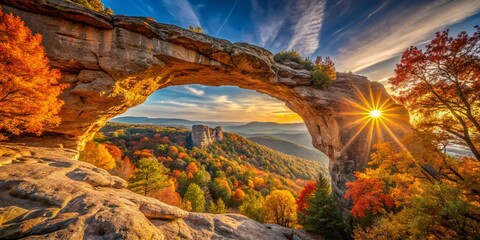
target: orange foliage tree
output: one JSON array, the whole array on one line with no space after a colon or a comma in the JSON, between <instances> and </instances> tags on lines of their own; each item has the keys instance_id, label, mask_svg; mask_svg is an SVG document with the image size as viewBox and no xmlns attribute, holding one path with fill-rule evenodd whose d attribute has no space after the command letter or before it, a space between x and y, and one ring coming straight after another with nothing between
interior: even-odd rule
<instances>
[{"instance_id":1,"label":"orange foliage tree","mask_svg":"<svg viewBox=\"0 0 480 240\"><path fill-rule=\"evenodd\" d=\"M5 140L12 135L18 135L22 133L33 133L39 135L47 128L55 127L60 123L60 119L57 115L64 102L57 98L66 85L57 83L60 78L60 71L50 68L44 49L41 45L42 37L38 34L33 35L30 30L19 17L16 17L11 14L4 14L0 8L0 140Z\"/></svg>"},{"instance_id":2,"label":"orange foliage tree","mask_svg":"<svg viewBox=\"0 0 480 240\"><path fill-rule=\"evenodd\" d=\"M153 194L153 197L167 204L179 207L182 207L182 199L179 194L179 193L175 191L175 187L173 183L173 181L170 186L164 188Z\"/></svg>"},{"instance_id":3,"label":"orange foliage tree","mask_svg":"<svg viewBox=\"0 0 480 240\"><path fill-rule=\"evenodd\" d=\"M352 198L354 203L351 211L353 216L361 218L365 216L368 211L372 211L373 215L385 209L386 208L390 208L394 206L394 199L388 194L383 182L377 179L369 178L363 174L356 172L355 175L358 179L356 181L347 183L348 190L345 195L346 199Z\"/></svg>"},{"instance_id":4,"label":"orange foliage tree","mask_svg":"<svg viewBox=\"0 0 480 240\"><path fill-rule=\"evenodd\" d=\"M403 138L401 142L402 147L395 143L386 142L377 144L365 171L356 173L357 180L347 184L346 198L353 198L352 214L360 220L360 224L354 231L355 239L435 239L442 235L445 239L456 239L463 236L478 234L480 223L480 215L479 194L480 178L478 174L480 167L480 162L470 157L454 158L442 153L439 148L439 144L435 142L435 134L415 131Z\"/></svg>"},{"instance_id":5,"label":"orange foliage tree","mask_svg":"<svg viewBox=\"0 0 480 240\"><path fill-rule=\"evenodd\" d=\"M112 157L107 149L103 144L99 144L94 142L88 142L85 147L83 151L80 154L79 160L87 162L92 164L98 167L108 170L113 169L116 165L115 159Z\"/></svg>"},{"instance_id":6,"label":"orange foliage tree","mask_svg":"<svg viewBox=\"0 0 480 240\"><path fill-rule=\"evenodd\" d=\"M244 191L240 189L236 189L234 192L234 194L233 198L234 202L240 202L244 199L245 195L246 195Z\"/></svg>"},{"instance_id":7,"label":"orange foliage tree","mask_svg":"<svg viewBox=\"0 0 480 240\"><path fill-rule=\"evenodd\" d=\"M416 126L427 131L442 132L459 140L471 150L476 159L480 161L480 63L479 59L480 47L480 26L475 26L476 30L471 37L466 32L462 32L455 38L449 36L449 31L437 32L435 38L422 50L412 46L403 53L401 61L396 67L394 76L389 81L396 92L396 100L405 105L414 116Z\"/></svg>"},{"instance_id":8,"label":"orange foliage tree","mask_svg":"<svg viewBox=\"0 0 480 240\"><path fill-rule=\"evenodd\" d=\"M141 149L143 150L138 150L134 152L134 155L139 156L141 158L150 158L154 156L151 150L147 149Z\"/></svg>"},{"instance_id":9,"label":"orange foliage tree","mask_svg":"<svg viewBox=\"0 0 480 240\"><path fill-rule=\"evenodd\" d=\"M103 143L105 144L103 144L106 149L107 149L111 156L117 160L119 160L121 159L123 154L121 150L117 146L110 144Z\"/></svg>"},{"instance_id":10,"label":"orange foliage tree","mask_svg":"<svg viewBox=\"0 0 480 240\"><path fill-rule=\"evenodd\" d=\"M197 166L194 162L190 162L187 166L186 169L186 173L188 174L192 174L192 176L198 171L198 167Z\"/></svg>"}]
</instances>

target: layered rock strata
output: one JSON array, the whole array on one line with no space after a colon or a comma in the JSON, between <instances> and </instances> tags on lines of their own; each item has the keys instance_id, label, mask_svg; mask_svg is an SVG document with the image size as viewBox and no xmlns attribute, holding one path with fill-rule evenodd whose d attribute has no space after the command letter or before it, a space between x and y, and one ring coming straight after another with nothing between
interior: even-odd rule
<instances>
[{"instance_id":1,"label":"layered rock strata","mask_svg":"<svg viewBox=\"0 0 480 240\"><path fill-rule=\"evenodd\" d=\"M207 126L201 125L193 125L192 128L192 133L191 137L193 146L194 146L201 149L211 144L216 141L220 142L223 138L223 130L221 126L215 127L217 128L212 129Z\"/></svg>"}]
</instances>

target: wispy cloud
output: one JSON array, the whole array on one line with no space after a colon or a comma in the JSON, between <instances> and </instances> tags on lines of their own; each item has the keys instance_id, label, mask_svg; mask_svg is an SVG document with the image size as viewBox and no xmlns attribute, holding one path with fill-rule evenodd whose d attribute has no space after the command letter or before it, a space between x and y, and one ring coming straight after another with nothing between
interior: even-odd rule
<instances>
[{"instance_id":1,"label":"wispy cloud","mask_svg":"<svg viewBox=\"0 0 480 240\"><path fill-rule=\"evenodd\" d=\"M367 19L374 15L378 12L385 8L391 1L392 0L387 0L383 1L381 5L373 11L372 12L368 14Z\"/></svg>"},{"instance_id":2,"label":"wispy cloud","mask_svg":"<svg viewBox=\"0 0 480 240\"><path fill-rule=\"evenodd\" d=\"M254 91L241 89L234 87L204 87L205 95L200 97L185 88L185 86L177 86L157 91L150 97L156 100L149 100L145 103L130 109L121 116L138 116L157 117L178 118L215 121L238 121L242 122L255 121L297 122L302 121L300 117L288 109L284 103L267 95L255 93ZM169 95L172 91L176 95ZM195 84L194 90L199 87Z\"/></svg>"},{"instance_id":3,"label":"wispy cloud","mask_svg":"<svg viewBox=\"0 0 480 240\"><path fill-rule=\"evenodd\" d=\"M145 15L143 16L149 16L149 14L141 7L136 3L136 0L130 0L131 5L132 4L140 11Z\"/></svg>"},{"instance_id":4,"label":"wispy cloud","mask_svg":"<svg viewBox=\"0 0 480 240\"><path fill-rule=\"evenodd\" d=\"M343 38L348 38L349 42L340 49L337 57L336 55L338 69L342 71L347 70L358 72L371 66L393 58L398 55L411 45L417 45L432 37L433 32L440 30L444 27L460 21L476 13L480 8L480 1L460 1L437 0L430 3L419 6L414 6L398 11L390 12L385 18L374 23L366 28L365 26L359 27L353 26L358 31L348 31L341 33Z\"/></svg>"},{"instance_id":5,"label":"wispy cloud","mask_svg":"<svg viewBox=\"0 0 480 240\"><path fill-rule=\"evenodd\" d=\"M189 2L188 0L162 0L169 14L174 17L181 23L185 26L189 25L196 26L201 26L201 24L197 15L193 7Z\"/></svg>"},{"instance_id":6,"label":"wispy cloud","mask_svg":"<svg viewBox=\"0 0 480 240\"><path fill-rule=\"evenodd\" d=\"M310 55L318 49L319 45L319 38L324 16L325 6L325 0L301 0L278 3L273 4L269 2L268 6L262 6L255 0L251 0L253 12L254 21L260 23L257 29L258 40L261 45L277 51L283 49L299 51L302 55ZM279 9L278 6L284 6Z\"/></svg>"},{"instance_id":7,"label":"wispy cloud","mask_svg":"<svg viewBox=\"0 0 480 240\"><path fill-rule=\"evenodd\" d=\"M227 16L217 31L215 35L215 36L219 36L218 35L221 31L226 23L229 19L238 1L239 0L235 0L235 1Z\"/></svg>"},{"instance_id":8,"label":"wispy cloud","mask_svg":"<svg viewBox=\"0 0 480 240\"><path fill-rule=\"evenodd\" d=\"M184 89L190 92L195 95L200 96L202 96L206 93L203 90L197 89L193 87L187 85L182 87L184 88Z\"/></svg>"},{"instance_id":9,"label":"wispy cloud","mask_svg":"<svg viewBox=\"0 0 480 240\"><path fill-rule=\"evenodd\" d=\"M198 107L198 105L193 103L184 102L182 101L167 100L163 100L161 101L155 101L154 103L162 104L167 105L179 106L184 107Z\"/></svg>"}]
</instances>

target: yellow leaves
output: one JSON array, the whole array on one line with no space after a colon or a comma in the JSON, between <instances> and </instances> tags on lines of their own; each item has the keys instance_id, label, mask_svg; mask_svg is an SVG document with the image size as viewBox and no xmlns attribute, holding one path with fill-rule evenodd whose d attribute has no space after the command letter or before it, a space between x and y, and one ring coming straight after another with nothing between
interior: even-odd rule
<instances>
[{"instance_id":1,"label":"yellow leaves","mask_svg":"<svg viewBox=\"0 0 480 240\"><path fill-rule=\"evenodd\" d=\"M99 144L92 142L88 142L85 147L85 148L80 154L79 160L87 162L92 164L98 167L108 170L113 169L116 165L115 159L112 157L106 147L101 144Z\"/></svg>"},{"instance_id":2,"label":"yellow leaves","mask_svg":"<svg viewBox=\"0 0 480 240\"><path fill-rule=\"evenodd\" d=\"M283 226L292 226L295 224L297 215L296 210L297 207L295 199L289 190L275 190L268 195L265 199L263 206L264 214L265 212L266 222L271 222L279 224Z\"/></svg>"}]
</instances>

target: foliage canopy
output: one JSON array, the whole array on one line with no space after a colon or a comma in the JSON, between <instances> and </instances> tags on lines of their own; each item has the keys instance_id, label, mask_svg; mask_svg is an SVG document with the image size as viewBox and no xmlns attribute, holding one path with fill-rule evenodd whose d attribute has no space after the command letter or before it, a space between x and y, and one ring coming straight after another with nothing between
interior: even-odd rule
<instances>
[{"instance_id":1,"label":"foliage canopy","mask_svg":"<svg viewBox=\"0 0 480 240\"><path fill-rule=\"evenodd\" d=\"M0 141L5 140L12 135L18 135L24 133L31 133L39 135L47 128L51 128L56 126L60 123L60 119L57 115L63 103L58 97L66 85L58 83L60 76L60 72L55 69L51 69L43 47L41 46L42 37L38 34L33 35L30 30L19 17L15 17L10 13L5 15L0 8Z\"/></svg>"}]
</instances>

